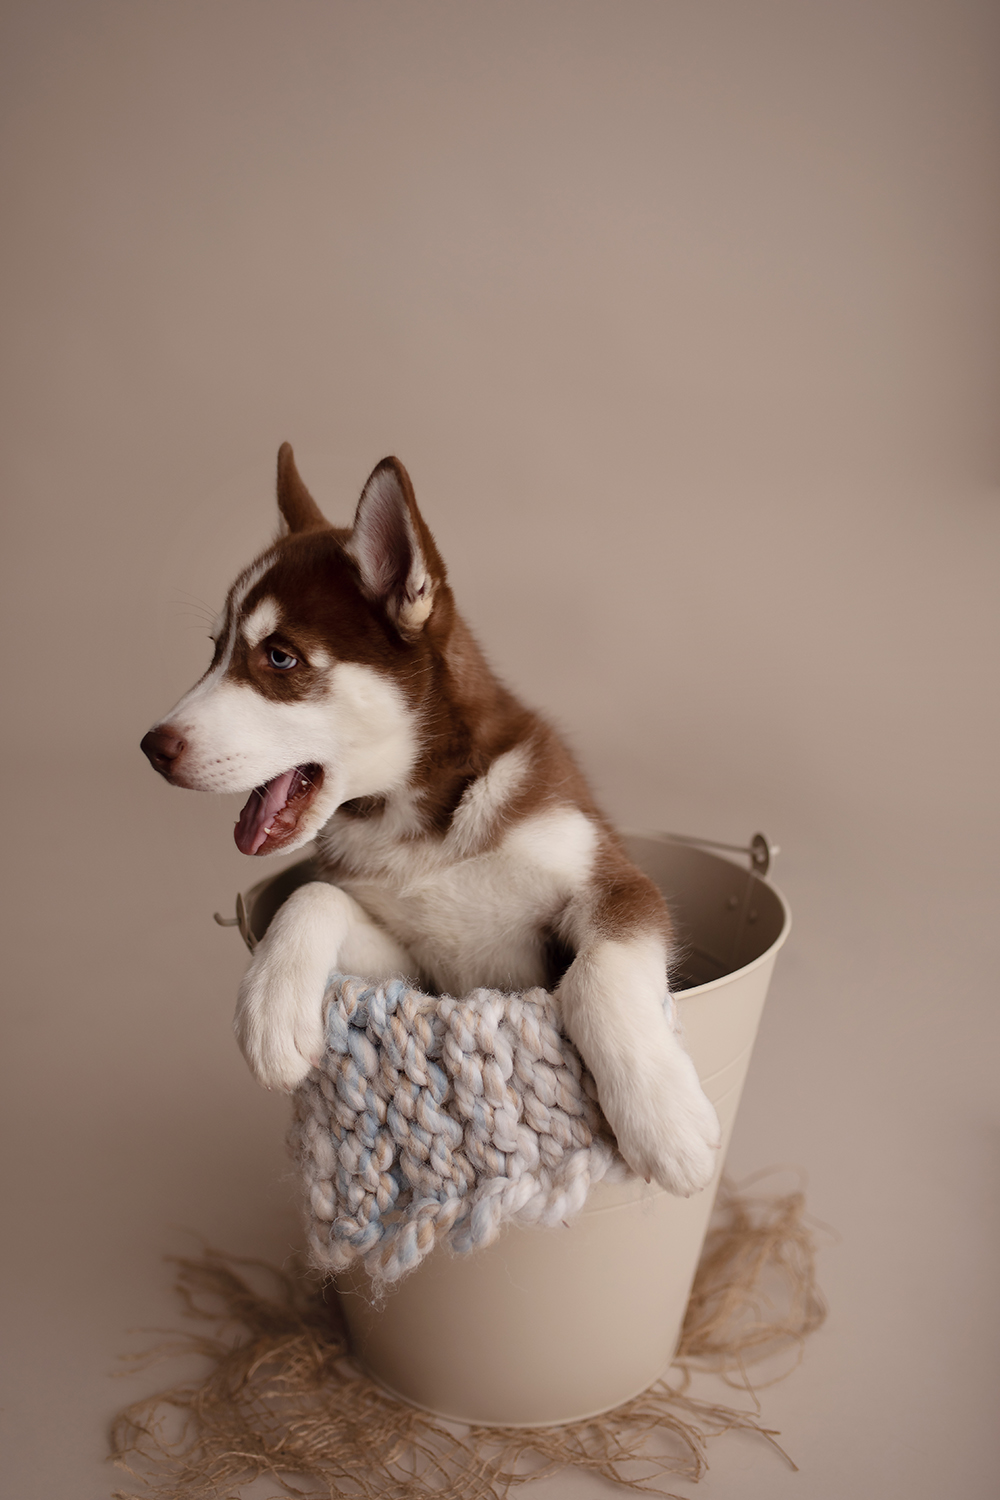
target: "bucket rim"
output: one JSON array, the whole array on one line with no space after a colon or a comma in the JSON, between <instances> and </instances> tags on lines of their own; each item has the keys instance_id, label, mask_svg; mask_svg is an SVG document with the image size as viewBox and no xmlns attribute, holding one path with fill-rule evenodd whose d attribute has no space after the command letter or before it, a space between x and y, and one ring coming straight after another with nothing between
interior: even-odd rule
<instances>
[{"instance_id":1,"label":"bucket rim","mask_svg":"<svg viewBox=\"0 0 1000 1500\"><path fill-rule=\"evenodd\" d=\"M755 878L773 894L780 904L783 920L780 932L765 951L747 963L705 983L678 991L673 995L676 1001L681 1004L688 1000L710 992L733 981L736 977L748 974L768 962L772 961L786 941L791 930L792 920L789 906L780 888L756 875Z\"/></svg>"},{"instance_id":2,"label":"bucket rim","mask_svg":"<svg viewBox=\"0 0 1000 1500\"><path fill-rule=\"evenodd\" d=\"M787 940L792 926L792 918L788 901L778 886L751 868L747 870L734 859L730 859L694 840L676 840L658 831L628 827L620 829L620 836L626 840L641 839L657 845L689 850L699 857L741 872L773 895L778 902L782 917L782 925L777 935L764 951L751 960L711 980L672 993L676 1003L680 1004L713 991L732 982L736 977L748 974L768 962L772 961Z\"/></svg>"},{"instance_id":3,"label":"bucket rim","mask_svg":"<svg viewBox=\"0 0 1000 1500\"><path fill-rule=\"evenodd\" d=\"M735 977L750 973L775 957L788 938L792 924L789 904L778 886L752 870L747 870L748 877L769 891L778 901L782 916L782 928L768 947L754 959L711 980L673 993L678 1004L702 996L732 982ZM296 851L300 857L274 871L237 896L237 918L223 924L217 914L216 921L222 925L237 925L251 927L254 907L266 889L292 870L315 862L315 853L307 846L303 851ZM622 837L648 840L659 845L668 842L661 834L648 830L629 828L620 830ZM737 862L708 849L690 845L676 845L680 847L695 848L698 856L735 869L741 869Z\"/></svg>"}]
</instances>

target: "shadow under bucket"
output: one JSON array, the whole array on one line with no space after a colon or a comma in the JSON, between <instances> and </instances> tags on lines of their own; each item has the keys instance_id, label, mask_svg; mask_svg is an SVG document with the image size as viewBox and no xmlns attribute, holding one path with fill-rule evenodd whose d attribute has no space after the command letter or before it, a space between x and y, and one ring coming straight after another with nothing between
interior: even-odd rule
<instances>
[{"instance_id":1,"label":"shadow under bucket","mask_svg":"<svg viewBox=\"0 0 1000 1500\"><path fill-rule=\"evenodd\" d=\"M566 1227L545 1230L508 1226L492 1246L463 1257L438 1248L409 1275L376 1300L360 1265L336 1278L356 1355L369 1374L393 1394L439 1416L487 1426L543 1426L578 1421L611 1410L640 1393L664 1373L674 1356L776 956L789 931L789 913L779 893L758 875L698 846L646 836L627 838L630 856L660 887L674 915L680 954L675 982L685 1041L723 1128L718 1168L710 1186L689 1200L636 1180L595 1186L579 1216ZM258 938L291 889L315 875L306 861L250 892L240 926Z\"/></svg>"}]
</instances>

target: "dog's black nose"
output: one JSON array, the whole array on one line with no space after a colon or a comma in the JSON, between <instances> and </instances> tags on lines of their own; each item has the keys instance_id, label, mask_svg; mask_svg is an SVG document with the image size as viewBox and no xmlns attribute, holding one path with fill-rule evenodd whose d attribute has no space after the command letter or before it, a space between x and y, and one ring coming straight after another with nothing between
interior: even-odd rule
<instances>
[{"instance_id":1,"label":"dog's black nose","mask_svg":"<svg viewBox=\"0 0 1000 1500\"><path fill-rule=\"evenodd\" d=\"M163 775L169 777L174 763L180 757L187 742L168 726L151 730L141 739L140 748L155 769Z\"/></svg>"}]
</instances>

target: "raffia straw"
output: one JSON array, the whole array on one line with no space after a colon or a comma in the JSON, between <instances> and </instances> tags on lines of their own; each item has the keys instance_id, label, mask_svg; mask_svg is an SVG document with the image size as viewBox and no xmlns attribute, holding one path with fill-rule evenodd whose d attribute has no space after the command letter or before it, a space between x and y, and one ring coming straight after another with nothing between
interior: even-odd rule
<instances>
[{"instance_id":1,"label":"raffia straw","mask_svg":"<svg viewBox=\"0 0 1000 1500\"><path fill-rule=\"evenodd\" d=\"M793 1358L767 1379L755 1378L753 1385L757 1390L786 1377L803 1357L805 1338L823 1323L827 1309L816 1282L816 1241L806 1218L803 1191L772 1198L752 1197L745 1189L766 1174L756 1174L737 1189L725 1179L721 1185L688 1304L675 1362L688 1380L695 1369L718 1373L728 1384L750 1389L745 1367L791 1354Z\"/></svg>"},{"instance_id":2,"label":"raffia straw","mask_svg":"<svg viewBox=\"0 0 1000 1500\"><path fill-rule=\"evenodd\" d=\"M265 1476L280 1486L275 1495L348 1500L499 1500L514 1486L572 1466L628 1488L670 1497L663 1484L671 1477L697 1482L707 1470L707 1440L734 1428L754 1433L791 1463L758 1413L697 1399L686 1394L693 1370L712 1370L752 1394L745 1366L781 1351L800 1353L804 1341L826 1315L815 1281L813 1236L805 1221L803 1194L755 1198L724 1184L690 1300L676 1363L679 1384L662 1380L612 1412L587 1421L537 1429L464 1428L435 1418L389 1396L353 1362L333 1289L255 1262L208 1251L199 1260L177 1259L177 1289L188 1317L215 1326L213 1335L191 1332L131 1362L140 1364L186 1352L208 1358L209 1373L127 1407L112 1425L110 1457L143 1488L116 1490L113 1500L236 1500L241 1487ZM270 1283L270 1296L254 1290L241 1268Z\"/></svg>"}]
</instances>

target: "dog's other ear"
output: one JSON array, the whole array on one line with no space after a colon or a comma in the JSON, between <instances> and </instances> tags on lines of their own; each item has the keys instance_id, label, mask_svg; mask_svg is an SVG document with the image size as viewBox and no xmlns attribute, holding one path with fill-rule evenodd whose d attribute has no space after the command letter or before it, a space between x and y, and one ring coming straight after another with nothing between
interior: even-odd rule
<instances>
[{"instance_id":1,"label":"dog's other ear","mask_svg":"<svg viewBox=\"0 0 1000 1500\"><path fill-rule=\"evenodd\" d=\"M347 550L357 563L363 588L369 597L383 605L402 637L411 641L418 635L433 611L436 591L445 579L445 571L432 536L417 508L411 482L403 465L394 457L386 457L375 467L362 492Z\"/></svg>"},{"instance_id":2,"label":"dog's other ear","mask_svg":"<svg viewBox=\"0 0 1000 1500\"><path fill-rule=\"evenodd\" d=\"M279 509L290 534L329 528L329 524L316 504L301 478L296 467L292 447L287 441L279 448L277 464L277 499Z\"/></svg>"}]
</instances>

